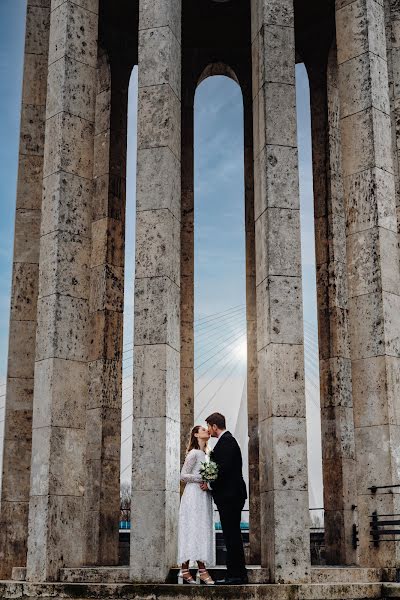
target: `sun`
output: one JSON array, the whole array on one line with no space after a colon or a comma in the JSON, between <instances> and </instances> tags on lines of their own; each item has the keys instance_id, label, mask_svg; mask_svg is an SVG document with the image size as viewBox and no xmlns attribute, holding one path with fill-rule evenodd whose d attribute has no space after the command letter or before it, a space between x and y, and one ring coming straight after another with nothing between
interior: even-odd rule
<instances>
[{"instance_id":1,"label":"sun","mask_svg":"<svg viewBox=\"0 0 400 600\"><path fill-rule=\"evenodd\" d=\"M244 340L239 342L239 343L235 348L235 353L237 357L241 362L245 363L247 359L247 341L246 339Z\"/></svg>"}]
</instances>

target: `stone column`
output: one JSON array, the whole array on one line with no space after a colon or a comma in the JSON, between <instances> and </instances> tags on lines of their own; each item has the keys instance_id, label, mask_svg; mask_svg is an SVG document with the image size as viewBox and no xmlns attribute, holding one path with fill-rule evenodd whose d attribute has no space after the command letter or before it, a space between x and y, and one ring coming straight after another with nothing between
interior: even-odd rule
<instances>
[{"instance_id":1,"label":"stone column","mask_svg":"<svg viewBox=\"0 0 400 600\"><path fill-rule=\"evenodd\" d=\"M261 565L269 570L271 583L307 582L310 566L306 418L304 375L299 201L296 123L294 21L292 0L261 0L253 3L252 24L254 152L255 186L255 217L258 375L260 451L261 541Z\"/></svg>"},{"instance_id":2,"label":"stone column","mask_svg":"<svg viewBox=\"0 0 400 600\"><path fill-rule=\"evenodd\" d=\"M260 500L259 477L259 446L258 413L257 357L257 326L256 303L256 268L255 245L254 193L253 146L252 121L252 109L251 98L244 103L244 164L245 186L245 220L246 242L246 298L247 332L247 399L249 444L248 448L249 474L249 519L250 563L258 565L261 561Z\"/></svg>"},{"instance_id":3,"label":"stone column","mask_svg":"<svg viewBox=\"0 0 400 600\"><path fill-rule=\"evenodd\" d=\"M62 566L80 566L84 559L85 423L88 386L89 288L90 233L92 190L97 48L98 0L79 2L52 0L51 10L43 181L44 185L40 245L40 263L33 419L31 482L27 571L29 581L56 580Z\"/></svg>"},{"instance_id":4,"label":"stone column","mask_svg":"<svg viewBox=\"0 0 400 600\"><path fill-rule=\"evenodd\" d=\"M39 237L42 199L42 182L48 48L50 13L50 2L29 0L27 8L19 158L11 303L7 381L5 409L4 444L0 522L0 579L10 578L12 567L26 565L32 431L32 409L35 348L36 315L39 269Z\"/></svg>"},{"instance_id":5,"label":"stone column","mask_svg":"<svg viewBox=\"0 0 400 600\"><path fill-rule=\"evenodd\" d=\"M370 540L370 515L375 509L381 514L399 513L399 490L379 490L372 496L369 487L400 484L398 464L399 430L400 312L400 285L394 177L393 166L384 20L384 9L381 2L373 0L336 1L336 15L343 166L347 229L347 268L349 288L349 314L357 472L357 500L360 528L359 562L363 566L395 566L398 553L398 543L382 544L375 549Z\"/></svg>"},{"instance_id":6,"label":"stone column","mask_svg":"<svg viewBox=\"0 0 400 600\"><path fill-rule=\"evenodd\" d=\"M392 139L393 153L393 169L395 178L396 200L396 207L398 226L398 231L400 234L400 190L399 169L400 147L400 129L396 123L400 105L400 6L397 0L384 0L385 14L385 22L388 72L389 94L391 109Z\"/></svg>"},{"instance_id":7,"label":"stone column","mask_svg":"<svg viewBox=\"0 0 400 600\"><path fill-rule=\"evenodd\" d=\"M189 431L194 424L194 97L190 90L185 90L185 104L182 109L182 167L181 244L181 362L180 385L181 422L181 465L184 460Z\"/></svg>"},{"instance_id":8,"label":"stone column","mask_svg":"<svg viewBox=\"0 0 400 600\"><path fill-rule=\"evenodd\" d=\"M90 383L88 409L86 414L87 472L85 501L86 505L86 563L97 565L118 565L119 535L121 414L124 268L125 199L126 181L127 106L130 70L115 59L111 68L106 53L102 51L98 63L94 150L94 185L92 233L90 302L91 336L89 359Z\"/></svg>"},{"instance_id":9,"label":"stone column","mask_svg":"<svg viewBox=\"0 0 400 600\"><path fill-rule=\"evenodd\" d=\"M352 544L352 528L356 520L355 447L352 396L350 348L348 325L348 293L346 263L346 230L343 187L336 51L334 46L328 64L319 58L307 65L310 83L312 126L314 202L319 342L321 414L326 556L328 564L344 565L356 563L356 554Z\"/></svg>"},{"instance_id":10,"label":"stone column","mask_svg":"<svg viewBox=\"0 0 400 600\"><path fill-rule=\"evenodd\" d=\"M132 517L130 573L132 581L149 582L163 582L177 558L177 531L179 499L180 441L180 244L181 218L180 194L181 116L180 95L181 51L180 34L181 0L152 0L140 4L139 25L138 162L137 179L135 318L134 344L135 352L132 471Z\"/></svg>"}]
</instances>

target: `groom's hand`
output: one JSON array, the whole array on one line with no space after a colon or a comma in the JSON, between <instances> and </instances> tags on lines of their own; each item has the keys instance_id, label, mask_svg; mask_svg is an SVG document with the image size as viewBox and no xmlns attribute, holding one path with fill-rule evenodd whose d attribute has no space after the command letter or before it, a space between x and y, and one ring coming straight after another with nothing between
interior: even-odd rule
<instances>
[{"instance_id":1,"label":"groom's hand","mask_svg":"<svg viewBox=\"0 0 400 600\"><path fill-rule=\"evenodd\" d=\"M200 484L200 488L204 491L207 491L209 489L207 483L204 482Z\"/></svg>"}]
</instances>

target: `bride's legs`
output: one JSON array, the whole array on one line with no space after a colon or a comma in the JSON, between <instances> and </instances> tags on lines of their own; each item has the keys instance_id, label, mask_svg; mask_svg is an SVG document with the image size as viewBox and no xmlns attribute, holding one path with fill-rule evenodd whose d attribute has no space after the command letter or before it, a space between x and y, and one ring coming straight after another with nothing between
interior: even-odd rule
<instances>
[{"instance_id":1,"label":"bride's legs","mask_svg":"<svg viewBox=\"0 0 400 600\"><path fill-rule=\"evenodd\" d=\"M199 580L208 585L213 585L214 583L207 570L204 563L200 561L197 561L199 570L198 571Z\"/></svg>"},{"instance_id":2,"label":"bride's legs","mask_svg":"<svg viewBox=\"0 0 400 600\"><path fill-rule=\"evenodd\" d=\"M181 579L183 584L183 582L191 583L195 583L195 582L189 570L189 561L181 564L181 570L177 580Z\"/></svg>"}]
</instances>

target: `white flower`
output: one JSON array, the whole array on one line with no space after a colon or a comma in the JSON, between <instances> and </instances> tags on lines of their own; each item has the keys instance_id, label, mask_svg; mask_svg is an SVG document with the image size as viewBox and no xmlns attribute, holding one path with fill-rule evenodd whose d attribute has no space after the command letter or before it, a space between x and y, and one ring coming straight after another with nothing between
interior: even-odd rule
<instances>
[{"instance_id":1,"label":"white flower","mask_svg":"<svg viewBox=\"0 0 400 600\"><path fill-rule=\"evenodd\" d=\"M203 481L207 482L216 480L218 476L218 465L207 456L205 461L201 463L200 472Z\"/></svg>"}]
</instances>

